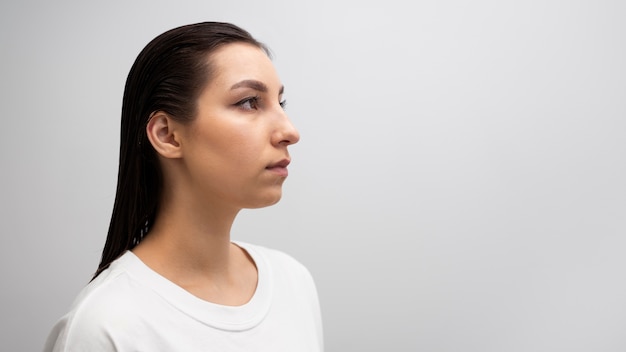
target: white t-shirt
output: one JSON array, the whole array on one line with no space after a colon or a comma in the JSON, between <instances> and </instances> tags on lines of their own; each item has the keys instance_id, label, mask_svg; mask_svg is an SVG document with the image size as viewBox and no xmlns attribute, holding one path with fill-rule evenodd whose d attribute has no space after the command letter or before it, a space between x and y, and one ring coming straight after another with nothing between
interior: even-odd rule
<instances>
[{"instance_id":1,"label":"white t-shirt","mask_svg":"<svg viewBox=\"0 0 626 352\"><path fill-rule=\"evenodd\" d=\"M276 352L323 351L323 340L320 310L317 293L312 277L306 268L291 257L279 251L244 243L237 242L239 246L246 250L255 262L258 273L258 281L256 291L249 302L241 306L225 306L211 303L196 297L152 270L129 250L81 291L68 314L61 318L52 330L46 342L44 352L75 351L144 351L148 352L197 351L269 351Z\"/></svg>"}]
</instances>

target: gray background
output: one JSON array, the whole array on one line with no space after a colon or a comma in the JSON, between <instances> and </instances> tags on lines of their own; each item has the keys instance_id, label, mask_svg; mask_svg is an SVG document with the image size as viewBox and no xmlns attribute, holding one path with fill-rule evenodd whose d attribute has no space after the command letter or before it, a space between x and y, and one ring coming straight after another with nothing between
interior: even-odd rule
<instances>
[{"instance_id":1,"label":"gray background","mask_svg":"<svg viewBox=\"0 0 626 352\"><path fill-rule=\"evenodd\" d=\"M241 26L274 49L276 66L287 89L288 111L303 138L292 150L293 160L282 203L270 208L241 213L232 237L285 250L309 267L316 280L323 306L327 351L626 351L626 141L626 4L621 1L344 1L72 1L2 1L0 12L2 131L0 139L0 270L2 277L0 331L3 351L38 351L54 321L62 315L96 268L104 242L115 191L119 136L119 115L125 78L136 55L151 38L174 26L206 20L230 21Z\"/></svg>"}]
</instances>

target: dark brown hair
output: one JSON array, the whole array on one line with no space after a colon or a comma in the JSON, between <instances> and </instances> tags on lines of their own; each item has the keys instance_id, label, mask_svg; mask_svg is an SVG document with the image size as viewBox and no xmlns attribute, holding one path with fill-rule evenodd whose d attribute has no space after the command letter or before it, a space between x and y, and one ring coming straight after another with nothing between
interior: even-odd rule
<instances>
[{"instance_id":1,"label":"dark brown hair","mask_svg":"<svg viewBox=\"0 0 626 352\"><path fill-rule=\"evenodd\" d=\"M161 195L162 177L156 153L146 136L146 124L154 112L161 111L180 121L191 121L195 117L197 97L211 78L211 69L208 58L220 46L230 43L241 42L257 46L269 54L267 47L255 39L246 31L232 24L217 22L205 22L178 27L167 31L153 39L138 55L128 75L124 92L121 119L121 131L119 168L116 195L107 237L99 266L93 278L95 278L123 253L137 245L147 233L149 226L153 222Z\"/></svg>"}]
</instances>

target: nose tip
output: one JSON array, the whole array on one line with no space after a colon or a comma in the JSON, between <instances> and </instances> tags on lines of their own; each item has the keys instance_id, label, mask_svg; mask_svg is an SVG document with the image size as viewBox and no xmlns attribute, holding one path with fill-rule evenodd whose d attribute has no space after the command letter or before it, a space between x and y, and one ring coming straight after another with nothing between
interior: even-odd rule
<instances>
[{"instance_id":1,"label":"nose tip","mask_svg":"<svg viewBox=\"0 0 626 352\"><path fill-rule=\"evenodd\" d=\"M289 143L289 144L293 144L297 143L300 139L300 134L299 132L291 122L289 122L289 126L290 125L292 130L290 134L290 138L288 139Z\"/></svg>"},{"instance_id":2,"label":"nose tip","mask_svg":"<svg viewBox=\"0 0 626 352\"><path fill-rule=\"evenodd\" d=\"M300 133L295 127L286 114L283 113L283 122L279 132L280 132L277 139L279 144L286 145L284 146L291 145L297 143L300 139Z\"/></svg>"},{"instance_id":3,"label":"nose tip","mask_svg":"<svg viewBox=\"0 0 626 352\"><path fill-rule=\"evenodd\" d=\"M290 130L284 132L280 141L280 144L287 145L291 145L297 143L300 139L300 135L296 128L292 126L291 126Z\"/></svg>"}]
</instances>

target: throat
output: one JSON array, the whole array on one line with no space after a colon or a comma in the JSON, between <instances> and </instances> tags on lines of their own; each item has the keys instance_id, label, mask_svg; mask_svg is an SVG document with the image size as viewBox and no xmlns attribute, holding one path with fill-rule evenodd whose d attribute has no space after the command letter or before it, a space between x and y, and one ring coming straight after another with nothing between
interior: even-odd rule
<instances>
[{"instance_id":1,"label":"throat","mask_svg":"<svg viewBox=\"0 0 626 352\"><path fill-rule=\"evenodd\" d=\"M220 305L231 306L240 306L249 302L255 294L258 283L258 270L253 260L247 252L241 248L233 244L232 247L231 265L226 275L220 275L216 273L212 273L212 275L199 275L194 277L188 282L182 282L178 285L193 295L203 300Z\"/></svg>"}]
</instances>

